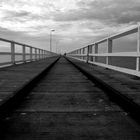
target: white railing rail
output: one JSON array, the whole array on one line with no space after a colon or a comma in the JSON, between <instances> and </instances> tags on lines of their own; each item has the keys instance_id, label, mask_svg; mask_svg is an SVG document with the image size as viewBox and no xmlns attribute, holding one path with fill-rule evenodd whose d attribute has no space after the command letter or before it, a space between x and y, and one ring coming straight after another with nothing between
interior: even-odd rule
<instances>
[{"instance_id":1,"label":"white railing rail","mask_svg":"<svg viewBox=\"0 0 140 140\"><path fill-rule=\"evenodd\" d=\"M70 57L83 61L89 63L93 64L107 68L115 70L129 74L139 76L140 78L140 26L137 26L128 30L117 34L103 39L95 42L94 43L87 46L73 51L68 53L67 56ZM137 51L135 52L112 52L113 44L113 40L114 40L128 35L136 33L137 33ZM136 59L135 64L135 69L133 69L122 67L116 66L112 64L110 64L110 58L112 57L127 57L134 58ZM99 44L104 43L106 42L107 44L107 52L105 53L99 53ZM97 59L99 57L105 57L105 63L98 62Z\"/></svg>"},{"instance_id":2,"label":"white railing rail","mask_svg":"<svg viewBox=\"0 0 140 140\"><path fill-rule=\"evenodd\" d=\"M56 55L58 54L49 51L34 47L33 47L29 45L13 41L1 38L0 39L1 42L5 42L9 44L10 50L9 52L0 51L0 56L8 56L6 55L10 56L11 60L10 58L10 61L6 61L6 63L3 59L3 62L0 62L0 66L12 64L23 63L27 62L36 61L42 59L46 59L44 58L51 57ZM21 50L20 52L16 52L15 45L21 46ZM17 60L16 57L16 56L20 56L22 57L21 60Z\"/></svg>"}]
</instances>

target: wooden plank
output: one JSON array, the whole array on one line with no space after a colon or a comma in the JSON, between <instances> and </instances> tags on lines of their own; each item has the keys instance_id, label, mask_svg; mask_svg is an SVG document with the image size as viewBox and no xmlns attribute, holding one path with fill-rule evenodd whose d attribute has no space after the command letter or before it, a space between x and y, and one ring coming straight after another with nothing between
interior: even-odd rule
<instances>
[{"instance_id":1,"label":"wooden plank","mask_svg":"<svg viewBox=\"0 0 140 140\"><path fill-rule=\"evenodd\" d=\"M7 124L8 130L4 136L4 139L7 140L10 136L15 140L20 140L18 139L27 140L28 137L30 140L39 139L62 139L73 140L86 139L84 140L93 139L102 139L107 138L108 140L117 139L140 139L139 128L120 108L113 104L109 100L105 95L103 91L99 90L99 92L94 92L93 88L93 84L81 73L75 68L71 65L63 58L54 66L54 67L42 81L35 88L16 111L14 111L12 116L6 119L5 120L3 125ZM43 91L39 91L42 89L42 84L47 84L46 89L44 85ZM73 83L75 77L75 79L79 80L79 83ZM67 87L71 87L73 90L69 91ZM65 82L67 78L69 81ZM99 88L94 86L97 90ZM59 89L59 91L55 90Z\"/></svg>"}]
</instances>

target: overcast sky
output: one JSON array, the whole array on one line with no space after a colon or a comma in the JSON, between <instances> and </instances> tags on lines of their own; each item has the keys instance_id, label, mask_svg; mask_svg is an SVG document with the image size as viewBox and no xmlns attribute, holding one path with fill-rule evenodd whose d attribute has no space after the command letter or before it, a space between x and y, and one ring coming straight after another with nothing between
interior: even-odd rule
<instances>
[{"instance_id":1,"label":"overcast sky","mask_svg":"<svg viewBox=\"0 0 140 140\"><path fill-rule=\"evenodd\" d=\"M140 0L0 0L0 37L9 39L29 44L38 47L49 50L49 38L51 29L55 29L55 32L53 32L53 51L56 51L56 47L58 47L58 50L67 51L73 50L73 49L82 47L104 37L108 36L126 29L136 25L140 20Z\"/></svg>"}]
</instances>

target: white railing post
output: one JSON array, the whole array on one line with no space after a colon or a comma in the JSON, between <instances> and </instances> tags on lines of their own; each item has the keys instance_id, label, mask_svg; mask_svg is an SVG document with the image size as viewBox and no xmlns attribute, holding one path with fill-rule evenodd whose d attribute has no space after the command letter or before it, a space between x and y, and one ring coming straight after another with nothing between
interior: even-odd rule
<instances>
[{"instance_id":1,"label":"white railing post","mask_svg":"<svg viewBox=\"0 0 140 140\"><path fill-rule=\"evenodd\" d=\"M89 46L89 54L86 53L85 47L78 51L79 54L81 50L81 55L75 55L76 53L76 51L71 51L73 52L68 53L69 55L76 58L77 56L81 56L78 58L82 59L87 60L84 58L89 57L89 59L87 59L88 62L95 65L111 69L125 73L132 75L135 75L140 77L140 25L138 26L128 30L103 39L93 43L92 46L92 50ZM127 49L126 52L113 52L113 41L116 39L121 38L128 35L133 34L136 33L137 33L137 51L133 52L127 52ZM124 59L128 57L131 58L135 58L135 68L131 67L129 69L129 66L124 64L124 66L122 65L120 61L120 65L112 64L110 64L111 58L114 57L119 57L117 58L123 57ZM99 48L98 50L99 44L105 43L104 42L108 43L107 44L107 53L99 53ZM98 57L105 57L106 62L105 64L102 62L98 62ZM92 61L89 61L90 59Z\"/></svg>"},{"instance_id":2,"label":"white railing post","mask_svg":"<svg viewBox=\"0 0 140 140\"><path fill-rule=\"evenodd\" d=\"M48 55L46 50L45 53L45 58L47 58L47 54Z\"/></svg>"},{"instance_id":3,"label":"white railing post","mask_svg":"<svg viewBox=\"0 0 140 140\"><path fill-rule=\"evenodd\" d=\"M43 52L43 57L45 60L45 49Z\"/></svg>"},{"instance_id":4,"label":"white railing post","mask_svg":"<svg viewBox=\"0 0 140 140\"><path fill-rule=\"evenodd\" d=\"M82 55L84 54L84 49L82 47L81 52L82 50ZM83 61L84 57L84 56L83 56L81 58Z\"/></svg>"},{"instance_id":5,"label":"white railing post","mask_svg":"<svg viewBox=\"0 0 140 140\"><path fill-rule=\"evenodd\" d=\"M39 49L39 61L41 58L41 49Z\"/></svg>"},{"instance_id":6,"label":"white railing post","mask_svg":"<svg viewBox=\"0 0 140 140\"><path fill-rule=\"evenodd\" d=\"M45 51L45 58L47 58L47 51Z\"/></svg>"},{"instance_id":7,"label":"white railing post","mask_svg":"<svg viewBox=\"0 0 140 140\"><path fill-rule=\"evenodd\" d=\"M90 46L89 44L87 47L87 64L89 60L89 58Z\"/></svg>"},{"instance_id":8,"label":"white railing post","mask_svg":"<svg viewBox=\"0 0 140 140\"><path fill-rule=\"evenodd\" d=\"M79 48L77 51L78 56L77 54L77 58L79 58L78 54L79 56Z\"/></svg>"},{"instance_id":9,"label":"white railing post","mask_svg":"<svg viewBox=\"0 0 140 140\"><path fill-rule=\"evenodd\" d=\"M80 48L80 54L81 55L81 51L82 52ZM80 59L82 59L82 57L80 56Z\"/></svg>"},{"instance_id":10,"label":"white railing post","mask_svg":"<svg viewBox=\"0 0 140 140\"><path fill-rule=\"evenodd\" d=\"M44 60L44 50L42 50L42 54L43 52L42 57Z\"/></svg>"},{"instance_id":11,"label":"white railing post","mask_svg":"<svg viewBox=\"0 0 140 140\"><path fill-rule=\"evenodd\" d=\"M45 59L47 56L47 51L45 51Z\"/></svg>"},{"instance_id":12,"label":"white railing post","mask_svg":"<svg viewBox=\"0 0 140 140\"><path fill-rule=\"evenodd\" d=\"M15 43L13 42L11 42L11 60L12 64L15 64Z\"/></svg>"},{"instance_id":13,"label":"white railing post","mask_svg":"<svg viewBox=\"0 0 140 140\"><path fill-rule=\"evenodd\" d=\"M45 57L46 55L46 59L49 55L47 50L46 53Z\"/></svg>"},{"instance_id":14,"label":"white railing post","mask_svg":"<svg viewBox=\"0 0 140 140\"><path fill-rule=\"evenodd\" d=\"M40 59L42 59L46 57L51 57L51 55L53 56L57 54L52 52L51 52L43 50L44 49L39 49L28 45L26 44L20 43L15 41L2 38L0 38L0 41L5 42L9 44L9 47L10 51L6 52L8 51L3 51L5 52L1 51L0 54L0 55L5 56L7 56L7 54L10 58L11 59L6 61L5 59L3 62L1 62L2 67L3 66L5 66L11 64L19 64L20 62L25 63L29 61L33 61L38 59L36 58L39 58L40 55ZM17 60L17 56L19 56L22 58L19 60ZM20 51L17 51L17 49L20 49ZM17 47L19 48L16 48Z\"/></svg>"},{"instance_id":15,"label":"white railing post","mask_svg":"<svg viewBox=\"0 0 140 140\"><path fill-rule=\"evenodd\" d=\"M138 26L137 39L137 53L139 53L140 51L140 26ZM136 70L139 71L140 69L140 63L139 65L140 61L140 58L138 56L136 59Z\"/></svg>"},{"instance_id":16,"label":"white railing post","mask_svg":"<svg viewBox=\"0 0 140 140\"><path fill-rule=\"evenodd\" d=\"M40 58L40 49L36 49L39 51L37 51L38 57L38 61Z\"/></svg>"},{"instance_id":17,"label":"white railing post","mask_svg":"<svg viewBox=\"0 0 140 140\"><path fill-rule=\"evenodd\" d=\"M93 46L91 45L89 45L89 54L92 54L92 50ZM89 56L89 60L92 61L93 61L93 57Z\"/></svg>"},{"instance_id":18,"label":"white railing post","mask_svg":"<svg viewBox=\"0 0 140 140\"><path fill-rule=\"evenodd\" d=\"M39 58L39 49L37 47L37 61Z\"/></svg>"},{"instance_id":19,"label":"white railing post","mask_svg":"<svg viewBox=\"0 0 140 140\"><path fill-rule=\"evenodd\" d=\"M32 61L32 47L30 47L30 61Z\"/></svg>"},{"instance_id":20,"label":"white railing post","mask_svg":"<svg viewBox=\"0 0 140 140\"><path fill-rule=\"evenodd\" d=\"M42 56L42 52L40 48L39 50L40 60Z\"/></svg>"},{"instance_id":21,"label":"white railing post","mask_svg":"<svg viewBox=\"0 0 140 140\"><path fill-rule=\"evenodd\" d=\"M37 59L37 48L35 48L35 62Z\"/></svg>"},{"instance_id":22,"label":"white railing post","mask_svg":"<svg viewBox=\"0 0 140 140\"><path fill-rule=\"evenodd\" d=\"M99 44L95 43L95 54L99 53L98 52L98 45ZM97 56L95 56L95 62L97 62Z\"/></svg>"},{"instance_id":23,"label":"white railing post","mask_svg":"<svg viewBox=\"0 0 140 140\"><path fill-rule=\"evenodd\" d=\"M43 54L43 49L42 51L42 58L41 58L42 60L44 55Z\"/></svg>"},{"instance_id":24,"label":"white railing post","mask_svg":"<svg viewBox=\"0 0 140 140\"><path fill-rule=\"evenodd\" d=\"M85 49L84 47L83 50L83 54L85 55ZM85 60L85 56L84 56L83 55L83 60Z\"/></svg>"},{"instance_id":25,"label":"white railing post","mask_svg":"<svg viewBox=\"0 0 140 140\"><path fill-rule=\"evenodd\" d=\"M27 61L26 60L26 55L25 57L26 49L25 51L26 47L24 44L22 47L22 52L23 62Z\"/></svg>"},{"instance_id":26,"label":"white railing post","mask_svg":"<svg viewBox=\"0 0 140 140\"><path fill-rule=\"evenodd\" d=\"M112 53L112 40L108 38L107 41L107 53ZM106 56L106 63L108 66L109 62L109 56Z\"/></svg>"},{"instance_id":27,"label":"white railing post","mask_svg":"<svg viewBox=\"0 0 140 140\"><path fill-rule=\"evenodd\" d=\"M37 53L38 51L38 60L40 60L40 49L38 49Z\"/></svg>"},{"instance_id":28,"label":"white railing post","mask_svg":"<svg viewBox=\"0 0 140 140\"><path fill-rule=\"evenodd\" d=\"M40 59L42 59L42 48L40 51Z\"/></svg>"}]
</instances>

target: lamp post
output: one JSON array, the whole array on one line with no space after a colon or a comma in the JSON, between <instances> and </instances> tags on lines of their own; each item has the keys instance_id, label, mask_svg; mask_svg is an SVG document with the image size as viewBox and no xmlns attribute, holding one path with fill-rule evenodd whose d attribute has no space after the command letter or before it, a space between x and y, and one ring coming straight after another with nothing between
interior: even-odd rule
<instances>
[{"instance_id":1,"label":"lamp post","mask_svg":"<svg viewBox=\"0 0 140 140\"><path fill-rule=\"evenodd\" d=\"M50 32L50 51L52 51L52 32L56 31L52 29Z\"/></svg>"},{"instance_id":2,"label":"lamp post","mask_svg":"<svg viewBox=\"0 0 140 140\"><path fill-rule=\"evenodd\" d=\"M57 39L56 44L56 53L58 53L58 47L59 41Z\"/></svg>"}]
</instances>

